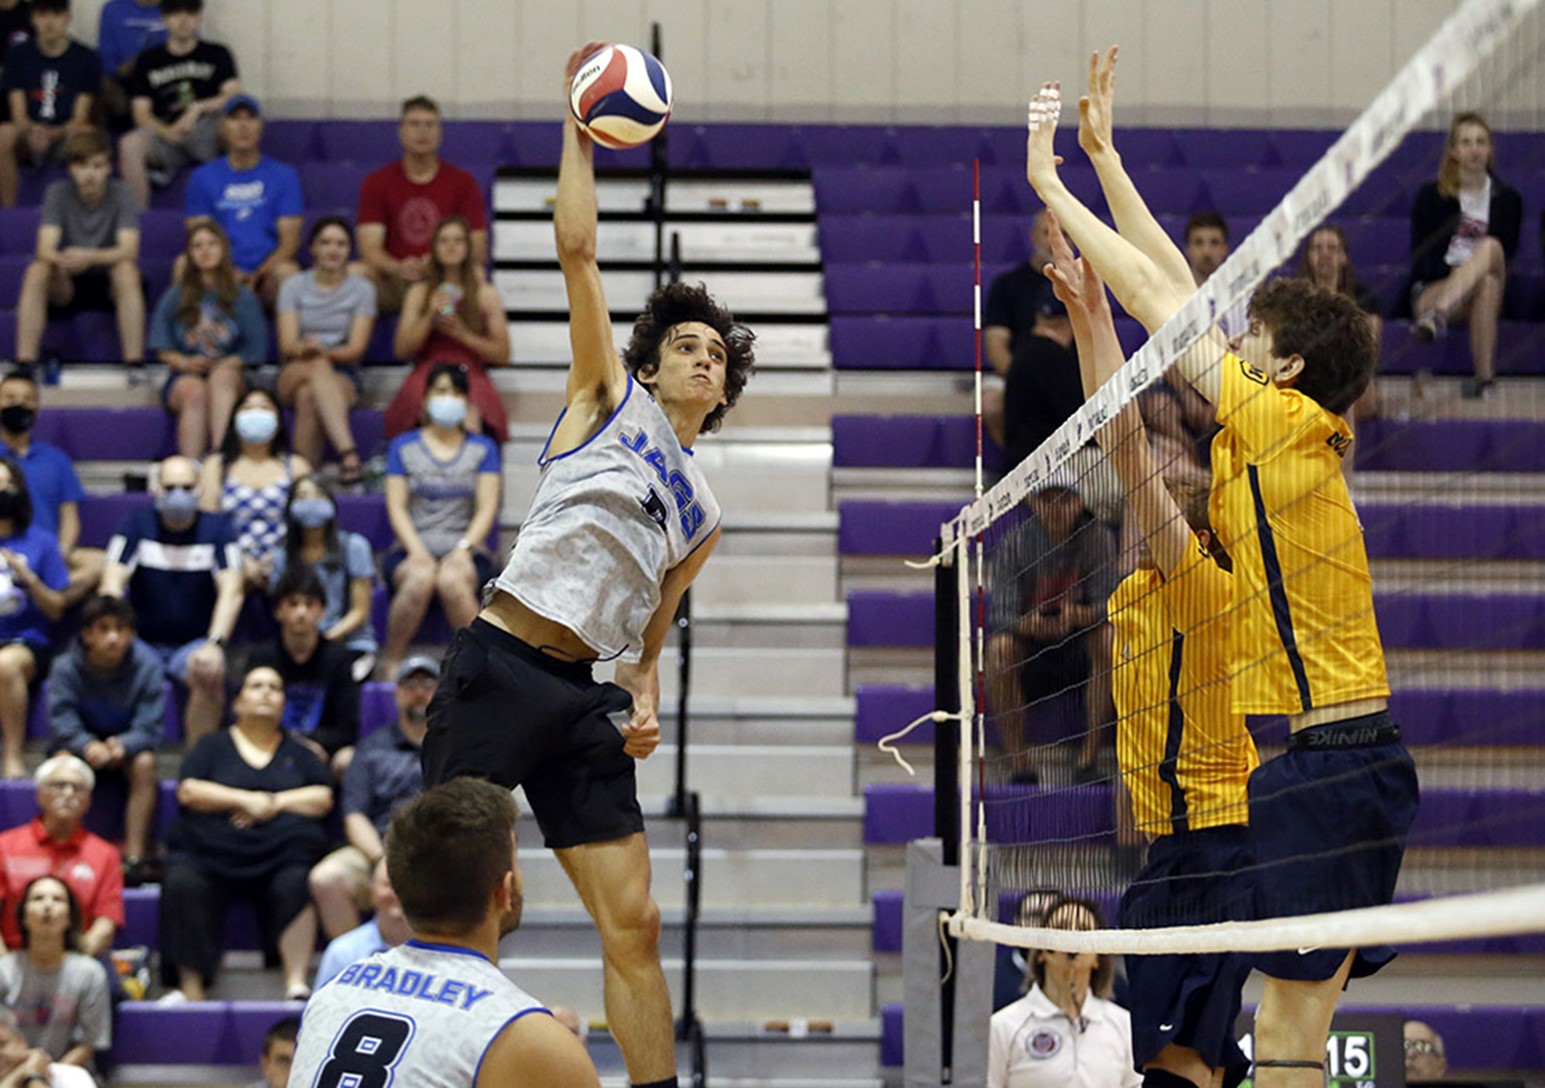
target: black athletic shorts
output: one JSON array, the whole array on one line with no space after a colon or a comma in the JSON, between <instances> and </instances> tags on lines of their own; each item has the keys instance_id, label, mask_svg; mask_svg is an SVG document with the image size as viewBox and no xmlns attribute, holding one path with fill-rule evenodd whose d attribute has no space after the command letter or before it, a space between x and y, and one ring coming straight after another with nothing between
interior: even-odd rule
<instances>
[{"instance_id":1,"label":"black athletic shorts","mask_svg":"<svg viewBox=\"0 0 1545 1088\"><path fill-rule=\"evenodd\" d=\"M426 788L462 775L486 778L506 788L522 786L550 849L624 838L645 828L636 793L635 760L623 752L624 738L608 715L631 710L632 696L617 684L595 682L588 663L562 662L480 618L456 633L428 711L428 731L423 745L422 764Z\"/></svg>"},{"instance_id":2,"label":"black athletic shorts","mask_svg":"<svg viewBox=\"0 0 1545 1088\"><path fill-rule=\"evenodd\" d=\"M1252 966L1237 952L1197 955L1125 956L1135 1066L1139 1071L1170 1043L1195 1050L1210 1068L1224 1070L1224 1088L1234 1088L1248 1074L1250 1063L1235 1039L1234 1030L1241 1008L1243 986ZM1138 929L1248 920L1253 909L1248 872L1252 856L1249 828L1237 825L1160 836L1149 848L1148 861L1121 899L1120 923L1123 928Z\"/></svg>"},{"instance_id":3,"label":"black athletic shorts","mask_svg":"<svg viewBox=\"0 0 1545 1088\"><path fill-rule=\"evenodd\" d=\"M1296 734L1287 751L1256 769L1249 782L1250 818L1257 864L1254 880L1256 917L1264 918L1352 909L1386 904L1392 901L1408 835L1419 805L1419 789L1414 765L1387 711L1301 731L1331 743L1341 737L1350 743L1311 745ZM1252 965L1271 977L1315 982L1332 977L1345 957L1346 948L1308 949L1252 954ZM1356 949L1350 977L1371 975L1396 955L1387 944ZM1372 743L1358 745L1361 736L1378 736Z\"/></svg>"}]
</instances>

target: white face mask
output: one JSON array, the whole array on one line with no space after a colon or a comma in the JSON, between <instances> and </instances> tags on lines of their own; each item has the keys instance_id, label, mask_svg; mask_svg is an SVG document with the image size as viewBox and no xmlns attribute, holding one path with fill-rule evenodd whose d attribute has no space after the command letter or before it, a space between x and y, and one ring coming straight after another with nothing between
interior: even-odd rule
<instances>
[{"instance_id":1,"label":"white face mask","mask_svg":"<svg viewBox=\"0 0 1545 1088\"><path fill-rule=\"evenodd\" d=\"M269 442L277 432L279 420L276 413L266 408L249 408L238 411L235 417L235 427L238 434L243 441L255 444Z\"/></svg>"},{"instance_id":2,"label":"white face mask","mask_svg":"<svg viewBox=\"0 0 1545 1088\"><path fill-rule=\"evenodd\" d=\"M460 426L467 416L467 401L459 396L442 394L430 397L427 401L426 407L429 418L436 425L449 428Z\"/></svg>"}]
</instances>

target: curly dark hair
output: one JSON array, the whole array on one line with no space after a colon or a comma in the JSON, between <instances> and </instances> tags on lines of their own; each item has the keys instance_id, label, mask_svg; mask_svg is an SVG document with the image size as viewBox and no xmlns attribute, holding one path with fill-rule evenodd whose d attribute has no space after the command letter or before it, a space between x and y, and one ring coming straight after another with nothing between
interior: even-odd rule
<instances>
[{"instance_id":1,"label":"curly dark hair","mask_svg":"<svg viewBox=\"0 0 1545 1088\"><path fill-rule=\"evenodd\" d=\"M707 415L701 427L702 434L718 430L725 413L734 406L752 373L755 363L754 347L755 333L735 321L733 314L714 299L703 284L691 285L677 282L663 286L650 295L643 313L636 319L629 342L622 355L622 361L630 373L639 378L650 376L658 366L660 346L671 327L689 322L698 322L713 328L723 339L727 353L725 380L725 402Z\"/></svg>"},{"instance_id":2,"label":"curly dark hair","mask_svg":"<svg viewBox=\"0 0 1545 1088\"><path fill-rule=\"evenodd\" d=\"M1366 389L1378 364L1378 348L1367 320L1351 298L1295 278L1278 278L1267 283L1256 292L1249 305L1249 316L1265 325L1273 335L1273 353L1281 359L1297 354L1304 358L1303 370L1291 387L1314 400L1328 411L1343 415Z\"/></svg>"}]
</instances>

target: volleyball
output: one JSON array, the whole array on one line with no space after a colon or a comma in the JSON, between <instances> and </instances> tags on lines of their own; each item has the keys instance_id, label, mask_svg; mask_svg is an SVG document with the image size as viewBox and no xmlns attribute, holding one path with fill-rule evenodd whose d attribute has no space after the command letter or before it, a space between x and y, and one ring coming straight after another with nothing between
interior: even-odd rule
<instances>
[{"instance_id":1,"label":"volleyball","mask_svg":"<svg viewBox=\"0 0 1545 1088\"><path fill-rule=\"evenodd\" d=\"M670 115L672 96L670 77L661 62L648 52L629 45L614 45L603 48L585 60L573 78L570 88L570 104L573 115L589 136L604 147L618 149L637 147L653 138L663 127Z\"/></svg>"}]
</instances>

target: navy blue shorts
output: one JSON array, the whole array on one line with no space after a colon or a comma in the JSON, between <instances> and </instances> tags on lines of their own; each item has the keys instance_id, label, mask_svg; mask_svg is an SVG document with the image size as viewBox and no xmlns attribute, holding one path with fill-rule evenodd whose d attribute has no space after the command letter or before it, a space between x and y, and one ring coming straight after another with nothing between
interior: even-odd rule
<instances>
[{"instance_id":1,"label":"navy blue shorts","mask_svg":"<svg viewBox=\"0 0 1545 1088\"><path fill-rule=\"evenodd\" d=\"M624 738L608 714L631 711L632 695L616 684L595 682L588 663L561 662L480 618L458 631L442 663L441 676L428 710L428 729L423 746L422 763L425 788L461 776L483 777L507 788L522 786L550 849L624 838L645 828L636 793L635 760L623 751Z\"/></svg>"},{"instance_id":2,"label":"navy blue shorts","mask_svg":"<svg viewBox=\"0 0 1545 1088\"><path fill-rule=\"evenodd\" d=\"M1249 782L1250 820L1258 866L1254 876L1256 916L1263 918L1316 913L1384 905L1392 901L1410 827L1418 810L1419 788L1414 763L1398 738L1362 747L1292 748L1256 769ZM1252 965L1273 978L1316 982L1334 976L1348 949L1334 948L1252 954ZM1373 974L1396 955L1388 945L1357 948L1350 976ZM1337 724L1336 728L1391 725L1387 712Z\"/></svg>"},{"instance_id":3,"label":"navy blue shorts","mask_svg":"<svg viewBox=\"0 0 1545 1088\"><path fill-rule=\"evenodd\" d=\"M1234 1029L1240 1013L1242 988L1251 968L1248 959L1236 953L1125 956L1135 1066L1140 1070L1170 1044L1195 1050L1210 1068L1224 1070L1224 1088L1233 1088L1248 1074L1250 1062L1236 1042ZM1120 923L1123 928L1137 929L1248 920L1253 907L1248 873L1252 857L1250 829L1237 825L1160 836L1149 848L1147 863L1120 900Z\"/></svg>"}]
</instances>

